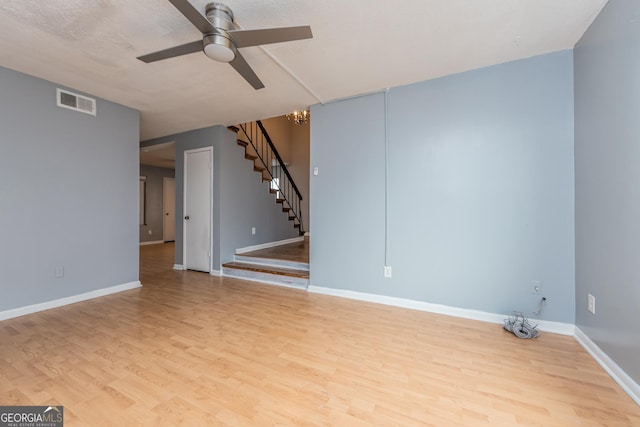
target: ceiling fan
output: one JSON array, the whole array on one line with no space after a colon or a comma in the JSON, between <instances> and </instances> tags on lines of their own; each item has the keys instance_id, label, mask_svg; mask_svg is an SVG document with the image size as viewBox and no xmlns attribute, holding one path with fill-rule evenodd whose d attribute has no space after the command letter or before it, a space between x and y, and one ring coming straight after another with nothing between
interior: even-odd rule
<instances>
[{"instance_id":1,"label":"ceiling fan","mask_svg":"<svg viewBox=\"0 0 640 427\"><path fill-rule=\"evenodd\" d=\"M238 50L239 48L312 38L312 32L310 26L285 27L268 29L246 30L237 29L231 9L224 4L215 2L206 5L206 16L202 15L188 0L169 0L203 35L203 39L159 51L136 58L147 63L184 55L201 51L210 58L220 62L228 62L255 90L265 88L263 84Z\"/></svg>"}]
</instances>

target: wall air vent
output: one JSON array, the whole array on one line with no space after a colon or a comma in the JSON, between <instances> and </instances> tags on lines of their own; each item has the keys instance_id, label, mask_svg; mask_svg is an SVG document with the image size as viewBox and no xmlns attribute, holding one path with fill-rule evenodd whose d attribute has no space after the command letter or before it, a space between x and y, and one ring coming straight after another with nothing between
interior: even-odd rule
<instances>
[{"instance_id":1,"label":"wall air vent","mask_svg":"<svg viewBox=\"0 0 640 427\"><path fill-rule=\"evenodd\" d=\"M96 100L58 88L57 91L57 106L93 115L96 116Z\"/></svg>"}]
</instances>

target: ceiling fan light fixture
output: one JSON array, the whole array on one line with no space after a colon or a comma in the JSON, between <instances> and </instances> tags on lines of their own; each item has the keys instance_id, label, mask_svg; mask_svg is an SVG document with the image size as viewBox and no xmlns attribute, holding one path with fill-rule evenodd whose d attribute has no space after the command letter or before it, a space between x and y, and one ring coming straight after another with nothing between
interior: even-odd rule
<instances>
[{"instance_id":1,"label":"ceiling fan light fixture","mask_svg":"<svg viewBox=\"0 0 640 427\"><path fill-rule=\"evenodd\" d=\"M235 47L231 41L231 40L219 34L206 35L203 41L204 45L204 52L206 56L219 62L229 63L235 59Z\"/></svg>"}]
</instances>

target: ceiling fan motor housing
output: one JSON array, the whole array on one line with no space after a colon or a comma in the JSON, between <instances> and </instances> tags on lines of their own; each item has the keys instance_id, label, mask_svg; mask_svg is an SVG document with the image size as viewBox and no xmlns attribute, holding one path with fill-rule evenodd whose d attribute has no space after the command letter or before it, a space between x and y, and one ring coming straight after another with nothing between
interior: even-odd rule
<instances>
[{"instance_id":1,"label":"ceiling fan motor housing","mask_svg":"<svg viewBox=\"0 0 640 427\"><path fill-rule=\"evenodd\" d=\"M215 34L206 34L203 39L203 45L204 53L209 57L220 62L230 62L236 57L236 47L226 31L233 29L233 13L229 7L221 3L213 2L206 5L206 17L216 29L219 33Z\"/></svg>"}]
</instances>

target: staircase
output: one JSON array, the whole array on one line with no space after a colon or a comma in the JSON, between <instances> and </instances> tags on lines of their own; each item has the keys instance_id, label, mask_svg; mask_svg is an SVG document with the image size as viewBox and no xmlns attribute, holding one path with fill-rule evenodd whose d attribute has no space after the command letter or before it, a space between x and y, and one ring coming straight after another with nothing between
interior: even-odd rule
<instances>
[{"instance_id":1,"label":"staircase","mask_svg":"<svg viewBox=\"0 0 640 427\"><path fill-rule=\"evenodd\" d=\"M222 269L223 276L241 278L239 279L249 280L306 290L309 284L309 263L299 262L273 258L260 257L240 254L235 254L233 262L223 264Z\"/></svg>"},{"instance_id":2,"label":"staircase","mask_svg":"<svg viewBox=\"0 0 640 427\"><path fill-rule=\"evenodd\" d=\"M274 195L275 202L287 216L302 237L305 233L303 226L301 204L302 196L262 122L256 121L228 128L237 134L237 144L244 148L244 158L253 162L253 170L261 174L262 182L269 182L268 191ZM257 251L245 254L234 254L234 262L229 262L222 265L222 274L226 276L306 290L309 284L309 262L293 261L284 256L277 256L272 252ZM306 251L307 255L305 261L308 261L308 245Z\"/></svg>"},{"instance_id":3,"label":"staircase","mask_svg":"<svg viewBox=\"0 0 640 427\"><path fill-rule=\"evenodd\" d=\"M237 127L233 126L228 128L237 133L237 144L245 149L244 158L253 162L253 171L260 173L263 182L269 182L269 192L275 195L275 202L280 205L283 212L288 214L288 218L301 236L305 233L302 220L302 196L262 122L258 121L241 124Z\"/></svg>"}]
</instances>

